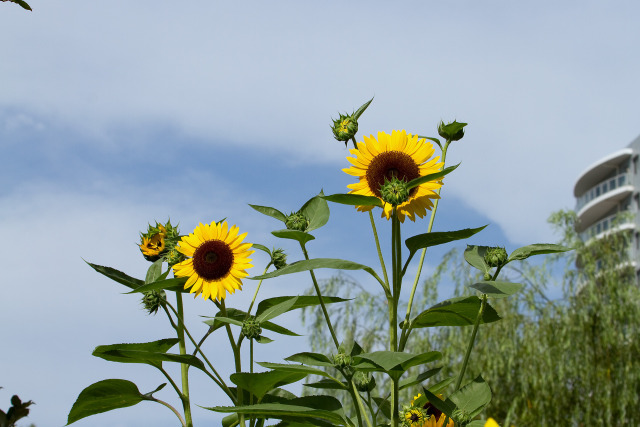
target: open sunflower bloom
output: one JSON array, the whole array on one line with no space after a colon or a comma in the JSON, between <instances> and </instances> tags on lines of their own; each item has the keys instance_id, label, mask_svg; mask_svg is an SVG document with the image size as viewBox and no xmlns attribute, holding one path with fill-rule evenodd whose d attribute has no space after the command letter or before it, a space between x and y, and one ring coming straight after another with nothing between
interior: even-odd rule
<instances>
[{"instance_id":1,"label":"open sunflower bloom","mask_svg":"<svg viewBox=\"0 0 640 427\"><path fill-rule=\"evenodd\" d=\"M218 224L214 222L204 225L200 223L190 235L182 237L176 249L189 258L173 266L175 277L188 277L184 287L197 295L202 295L203 299L221 300L225 298L227 292L231 294L242 288L241 279L247 276L246 269L252 267L251 261L248 257L256 251L250 250L252 243L242 243L247 233L239 235L239 228L233 225L230 229L226 221Z\"/></svg>"},{"instance_id":2,"label":"open sunflower bloom","mask_svg":"<svg viewBox=\"0 0 640 427\"><path fill-rule=\"evenodd\" d=\"M417 135L407 134L405 130L400 131L394 130L391 135L384 132L378 132L377 139L372 135L357 144L358 149L351 149L350 153L356 157L346 157L352 166L342 170L347 174L357 177L359 181L347 187L351 189L350 194L356 194L381 198L381 187L386 180L390 180L394 177L407 183L416 178L438 172L442 169L443 163L439 162L439 157L432 157L435 151L432 144L423 139L419 139ZM397 213L400 221L404 223L405 215L414 222L416 215L421 218L425 216L427 211L432 209L433 204L432 200L439 198L437 191L442 187L441 179L424 183L410 190L409 199L397 206ZM382 217L390 218L392 213L392 207L389 203L384 205ZM357 206L359 211L370 211L374 206Z\"/></svg>"}]
</instances>

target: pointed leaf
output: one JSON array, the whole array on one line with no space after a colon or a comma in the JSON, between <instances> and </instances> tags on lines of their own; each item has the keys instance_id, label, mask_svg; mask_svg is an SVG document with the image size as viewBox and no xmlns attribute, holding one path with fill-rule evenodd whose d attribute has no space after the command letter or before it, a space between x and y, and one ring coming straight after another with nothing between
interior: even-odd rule
<instances>
[{"instance_id":1,"label":"pointed leaf","mask_svg":"<svg viewBox=\"0 0 640 427\"><path fill-rule=\"evenodd\" d=\"M441 178L454 171L460 164L448 167L441 171L416 178L412 180L407 183L407 188L409 190L427 182L439 180Z\"/></svg>"},{"instance_id":2,"label":"pointed leaf","mask_svg":"<svg viewBox=\"0 0 640 427\"><path fill-rule=\"evenodd\" d=\"M442 400L437 396L427 389L423 387L423 392L428 402L432 404L435 408L439 410L446 415L447 415L452 419L452 415L456 408L455 404L449 399Z\"/></svg>"},{"instance_id":3,"label":"pointed leaf","mask_svg":"<svg viewBox=\"0 0 640 427\"><path fill-rule=\"evenodd\" d=\"M433 385L432 385L427 388L430 392L434 394L438 394L439 393L445 389L452 383L453 383L456 378L456 377L452 376L452 377L447 378Z\"/></svg>"},{"instance_id":4,"label":"pointed leaf","mask_svg":"<svg viewBox=\"0 0 640 427\"><path fill-rule=\"evenodd\" d=\"M83 418L112 410L135 405L145 399L145 396L140 393L136 385L130 381L119 379L107 379L93 384L85 388L80 394L69 412L67 425L71 424Z\"/></svg>"},{"instance_id":5,"label":"pointed leaf","mask_svg":"<svg viewBox=\"0 0 640 427\"><path fill-rule=\"evenodd\" d=\"M243 311L231 308L227 308L227 319L231 319L235 321L234 323L225 320L221 321L217 320L224 318L220 312L213 318L204 322L210 326L214 331L228 323L237 325L241 325L246 317L246 313ZM300 336L300 335L274 323L267 321L269 322L262 322L260 326L264 329L284 335L296 336Z\"/></svg>"},{"instance_id":6,"label":"pointed leaf","mask_svg":"<svg viewBox=\"0 0 640 427\"><path fill-rule=\"evenodd\" d=\"M288 299L277 304L269 307L262 311L261 314L256 316L257 321L260 322L267 321L289 311L296 301L297 297Z\"/></svg>"},{"instance_id":7,"label":"pointed leaf","mask_svg":"<svg viewBox=\"0 0 640 427\"><path fill-rule=\"evenodd\" d=\"M411 256L418 250L424 248L443 244L462 239L468 238L483 230L487 225L472 229L470 228L454 231L425 233L408 238L405 243L410 252Z\"/></svg>"},{"instance_id":8,"label":"pointed leaf","mask_svg":"<svg viewBox=\"0 0 640 427\"><path fill-rule=\"evenodd\" d=\"M382 207L383 203L381 199L373 196L367 196L355 194L334 194L332 195L324 196L323 198L331 202L348 205L359 206L373 206Z\"/></svg>"},{"instance_id":9,"label":"pointed leaf","mask_svg":"<svg viewBox=\"0 0 640 427\"><path fill-rule=\"evenodd\" d=\"M354 357L354 367L361 368L361 360L370 362L382 369L374 369L385 372L389 374L393 371L404 372L411 367L420 364L428 363L441 357L440 353L435 351L418 354L413 354L405 352L377 351L376 352L364 353ZM363 370L372 370L365 362Z\"/></svg>"},{"instance_id":10,"label":"pointed leaf","mask_svg":"<svg viewBox=\"0 0 640 427\"><path fill-rule=\"evenodd\" d=\"M340 384L336 382L329 379L321 379L320 381L312 383L302 384L306 387L320 389L344 390L349 390L349 387L347 383Z\"/></svg>"},{"instance_id":11,"label":"pointed leaf","mask_svg":"<svg viewBox=\"0 0 640 427\"><path fill-rule=\"evenodd\" d=\"M128 287L134 289L143 285L144 281L134 278L122 272L117 270L110 267L102 266L94 264L88 262L86 263L96 271L115 281Z\"/></svg>"},{"instance_id":12,"label":"pointed leaf","mask_svg":"<svg viewBox=\"0 0 640 427\"><path fill-rule=\"evenodd\" d=\"M260 401L266 393L277 387L297 382L307 376L306 373L286 371L268 371L270 372L252 373L245 372L232 374L229 379L239 387L250 392Z\"/></svg>"},{"instance_id":13,"label":"pointed leaf","mask_svg":"<svg viewBox=\"0 0 640 427\"><path fill-rule=\"evenodd\" d=\"M156 261L152 263L147 272L145 280L145 284L151 283L157 281L160 276L162 275L162 271L163 259L161 258Z\"/></svg>"},{"instance_id":14,"label":"pointed leaf","mask_svg":"<svg viewBox=\"0 0 640 427\"><path fill-rule=\"evenodd\" d=\"M379 397L373 397L373 398L381 413L388 419L392 418L391 417L390 412L391 414L391 404L388 398L384 399Z\"/></svg>"},{"instance_id":15,"label":"pointed leaf","mask_svg":"<svg viewBox=\"0 0 640 427\"><path fill-rule=\"evenodd\" d=\"M492 298L502 298L507 297L516 293L520 291L524 286L523 284L509 282L503 281L481 281L468 286L477 290L482 293L487 295Z\"/></svg>"},{"instance_id":16,"label":"pointed leaf","mask_svg":"<svg viewBox=\"0 0 640 427\"><path fill-rule=\"evenodd\" d=\"M328 373L322 370L308 366L295 364L285 364L265 362L258 362L259 365L269 369L285 372L294 372L303 373L306 375L316 375L325 377L330 379L338 383L342 382Z\"/></svg>"},{"instance_id":17,"label":"pointed leaf","mask_svg":"<svg viewBox=\"0 0 640 427\"><path fill-rule=\"evenodd\" d=\"M525 246L517 249L512 252L509 257L507 263L515 260L522 260L535 255L556 253L565 252L573 249L561 245L553 244L533 244L531 245Z\"/></svg>"},{"instance_id":18,"label":"pointed leaf","mask_svg":"<svg viewBox=\"0 0 640 427\"><path fill-rule=\"evenodd\" d=\"M309 241L316 239L314 236L306 232L299 231L295 230L281 229L283 230L276 230L271 233L276 237L283 238L295 240L299 242L304 245Z\"/></svg>"},{"instance_id":19,"label":"pointed leaf","mask_svg":"<svg viewBox=\"0 0 640 427\"><path fill-rule=\"evenodd\" d=\"M324 194L322 190L318 195L312 198L305 203L300 210L309 220L309 225L306 230L307 233L323 226L327 223L330 215L330 211L327 202L323 198Z\"/></svg>"},{"instance_id":20,"label":"pointed leaf","mask_svg":"<svg viewBox=\"0 0 640 427\"><path fill-rule=\"evenodd\" d=\"M21 0L10 0L18 4L23 8L29 11L32 11L31 7L25 1Z\"/></svg>"},{"instance_id":21,"label":"pointed leaf","mask_svg":"<svg viewBox=\"0 0 640 427\"><path fill-rule=\"evenodd\" d=\"M357 109L353 114L353 117L355 118L356 122L359 118L368 107L371 103L373 101L374 97L372 97L372 98Z\"/></svg>"},{"instance_id":22,"label":"pointed leaf","mask_svg":"<svg viewBox=\"0 0 640 427\"><path fill-rule=\"evenodd\" d=\"M441 371L442 367L437 367L439 368L434 368L427 371L403 380L399 384L399 389L401 390L407 387L417 384L421 383L435 375Z\"/></svg>"},{"instance_id":23,"label":"pointed leaf","mask_svg":"<svg viewBox=\"0 0 640 427\"><path fill-rule=\"evenodd\" d=\"M466 385L459 390L455 392L450 396L450 400L461 410L474 417L480 413L491 400L491 389L481 376L478 376L474 381Z\"/></svg>"},{"instance_id":24,"label":"pointed leaf","mask_svg":"<svg viewBox=\"0 0 640 427\"><path fill-rule=\"evenodd\" d=\"M110 361L126 363L141 363L132 360L129 358L124 358L121 360L117 357L108 355L108 353L115 350L132 350L152 352L158 352L165 353L179 342L179 339L175 338L168 338L146 343L126 343L107 345L101 345L96 347L91 355Z\"/></svg>"},{"instance_id":25,"label":"pointed leaf","mask_svg":"<svg viewBox=\"0 0 640 427\"><path fill-rule=\"evenodd\" d=\"M183 288L187 280L187 277L182 277L180 278L175 278L159 280L154 282L145 284L127 293L129 294L134 293L139 293L163 289L163 290L174 291L183 293L187 293L190 291Z\"/></svg>"},{"instance_id":26,"label":"pointed leaf","mask_svg":"<svg viewBox=\"0 0 640 427\"><path fill-rule=\"evenodd\" d=\"M474 325L481 306L481 300L475 296L453 298L439 303L419 314L411 323L411 328L419 328L439 326L463 326ZM481 323L489 323L501 320L496 311L487 302L481 319Z\"/></svg>"},{"instance_id":27,"label":"pointed leaf","mask_svg":"<svg viewBox=\"0 0 640 427\"><path fill-rule=\"evenodd\" d=\"M296 309L320 304L319 298L316 296L281 296L266 299L260 302L256 311L256 316L258 316L270 307L281 303L290 299L295 299L293 306L287 311L291 311ZM322 296L322 301L326 304L349 301L349 299L329 296Z\"/></svg>"},{"instance_id":28,"label":"pointed leaf","mask_svg":"<svg viewBox=\"0 0 640 427\"><path fill-rule=\"evenodd\" d=\"M288 357L284 359L291 362L296 362L308 365L315 366L322 366L333 367L334 363L324 354L308 352L301 352Z\"/></svg>"},{"instance_id":29,"label":"pointed leaf","mask_svg":"<svg viewBox=\"0 0 640 427\"><path fill-rule=\"evenodd\" d=\"M267 344L271 342L273 342L273 340L267 337L261 335L256 338L256 342L260 344Z\"/></svg>"},{"instance_id":30,"label":"pointed leaf","mask_svg":"<svg viewBox=\"0 0 640 427\"><path fill-rule=\"evenodd\" d=\"M272 217L281 221L284 222L286 221L286 217L283 213L276 209L271 207L262 206L249 204L249 206L253 208L255 210L265 215Z\"/></svg>"},{"instance_id":31,"label":"pointed leaf","mask_svg":"<svg viewBox=\"0 0 640 427\"><path fill-rule=\"evenodd\" d=\"M260 244L254 243L252 244L252 248L258 249L263 251L267 253L270 257L271 255L271 251L265 246Z\"/></svg>"},{"instance_id":32,"label":"pointed leaf","mask_svg":"<svg viewBox=\"0 0 640 427\"><path fill-rule=\"evenodd\" d=\"M467 248L465 249L464 256L465 260L472 266L484 273L488 273L490 271L490 267L486 263L484 259L485 254L489 247L485 246L467 245Z\"/></svg>"}]
</instances>

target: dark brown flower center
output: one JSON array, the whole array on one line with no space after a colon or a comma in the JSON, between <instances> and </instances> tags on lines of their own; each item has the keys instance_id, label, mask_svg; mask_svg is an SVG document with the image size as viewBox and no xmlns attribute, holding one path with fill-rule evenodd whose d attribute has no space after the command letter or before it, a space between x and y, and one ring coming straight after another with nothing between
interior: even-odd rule
<instances>
[{"instance_id":1,"label":"dark brown flower center","mask_svg":"<svg viewBox=\"0 0 640 427\"><path fill-rule=\"evenodd\" d=\"M234 257L231 248L225 242L218 240L209 240L199 246L195 251L193 257L193 266L196 273L205 280L218 280L226 276L230 271L233 264Z\"/></svg>"},{"instance_id":2,"label":"dark brown flower center","mask_svg":"<svg viewBox=\"0 0 640 427\"><path fill-rule=\"evenodd\" d=\"M408 182L420 176L419 171L419 167L410 155L399 151L389 151L381 153L374 157L366 171L366 177L369 188L377 197L381 197L380 188L385 183L385 177L388 181L394 176L398 179ZM417 186L410 190L410 197L417 191Z\"/></svg>"},{"instance_id":3,"label":"dark brown flower center","mask_svg":"<svg viewBox=\"0 0 640 427\"><path fill-rule=\"evenodd\" d=\"M438 421L442 414L443 413L429 402L427 402L422 408L426 410L427 416L433 415Z\"/></svg>"}]
</instances>

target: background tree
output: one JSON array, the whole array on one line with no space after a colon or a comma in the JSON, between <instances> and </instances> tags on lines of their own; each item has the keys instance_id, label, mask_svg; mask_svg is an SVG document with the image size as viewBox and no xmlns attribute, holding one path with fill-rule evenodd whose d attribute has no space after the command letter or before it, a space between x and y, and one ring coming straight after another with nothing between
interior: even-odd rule
<instances>
[{"instance_id":1,"label":"background tree","mask_svg":"<svg viewBox=\"0 0 640 427\"><path fill-rule=\"evenodd\" d=\"M561 244L575 248L575 251L546 257L542 264L512 263L506 267L506 280L526 284L524 290L516 296L491 302L504 320L482 326L480 330L466 377L470 381L481 372L492 388L493 397L485 415L497 418L501 425L548 426L640 425L639 397L640 393L640 291L637 284L634 266L629 260L630 231L615 231L583 244L575 231L576 215L570 211L560 211L551 215L549 221L561 234ZM326 294L341 293L354 301L332 308L332 317L348 339L354 339L367 351L380 350L385 340L385 328L375 327L384 323L384 296L370 293L365 288L344 276L337 276L325 282ZM471 329L444 327L415 330L407 347L420 351L437 350L443 353L443 370L423 385L430 386L458 374ZM426 308L436 303L438 284L453 283L456 295L473 294L466 286L483 279L464 261L461 251L454 249L447 253L433 274L424 281L417 307ZM318 313L307 310L302 316L311 326L310 339L318 352L331 353L328 339L319 326ZM547 295L549 285L559 280L562 291L561 297L552 300ZM406 402L420 389L407 388L402 400ZM447 343L443 348L432 348L431 342ZM452 392L451 386L442 393Z\"/></svg>"}]
</instances>

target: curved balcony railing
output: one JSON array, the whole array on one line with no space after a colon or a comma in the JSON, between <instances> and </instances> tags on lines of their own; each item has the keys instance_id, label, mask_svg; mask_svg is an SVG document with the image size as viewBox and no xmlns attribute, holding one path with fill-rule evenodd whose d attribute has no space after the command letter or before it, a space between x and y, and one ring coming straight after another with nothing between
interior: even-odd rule
<instances>
[{"instance_id":1,"label":"curved balcony railing","mask_svg":"<svg viewBox=\"0 0 640 427\"><path fill-rule=\"evenodd\" d=\"M602 219L591 226L579 234L580 239L585 242L590 239L595 237L602 233L612 230L616 227L620 227L626 225L633 224L633 219L631 218L627 220L623 219L616 222L617 214L615 214Z\"/></svg>"},{"instance_id":2,"label":"curved balcony railing","mask_svg":"<svg viewBox=\"0 0 640 427\"><path fill-rule=\"evenodd\" d=\"M623 173L605 180L592 187L577 199L576 211L578 211L588 203L594 199L603 195L610 191L614 190L625 185L631 184L629 173Z\"/></svg>"}]
</instances>

